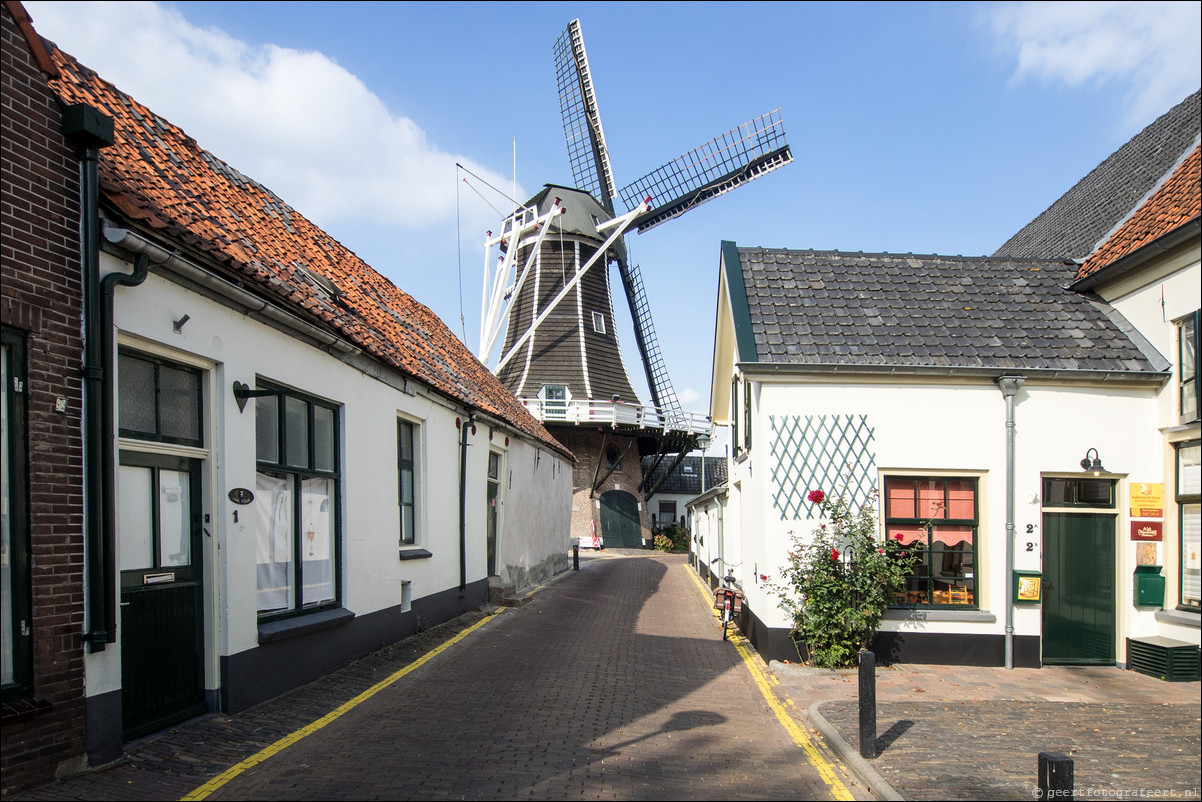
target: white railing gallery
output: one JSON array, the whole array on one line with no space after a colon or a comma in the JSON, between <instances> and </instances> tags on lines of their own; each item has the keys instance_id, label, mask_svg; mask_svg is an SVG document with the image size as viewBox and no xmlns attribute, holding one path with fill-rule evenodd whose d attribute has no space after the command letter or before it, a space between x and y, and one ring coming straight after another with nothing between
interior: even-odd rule
<instances>
[{"instance_id":1,"label":"white railing gallery","mask_svg":"<svg viewBox=\"0 0 1202 802\"><path fill-rule=\"evenodd\" d=\"M708 436L712 434L712 425L708 418L698 414L673 410L661 410L655 407L621 402L590 400L545 400L537 398L519 398L521 402L534 417L544 422L577 425L618 425L667 431L680 431Z\"/></svg>"}]
</instances>

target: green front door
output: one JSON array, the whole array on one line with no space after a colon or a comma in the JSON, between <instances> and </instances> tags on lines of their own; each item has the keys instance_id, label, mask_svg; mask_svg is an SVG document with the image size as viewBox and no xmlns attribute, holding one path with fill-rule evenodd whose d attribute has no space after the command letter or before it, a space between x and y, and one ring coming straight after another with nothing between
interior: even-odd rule
<instances>
[{"instance_id":1,"label":"green front door","mask_svg":"<svg viewBox=\"0 0 1202 802\"><path fill-rule=\"evenodd\" d=\"M600 499L601 531L604 546L608 548L638 548L642 546L642 540L637 498L626 491L612 490L602 494Z\"/></svg>"},{"instance_id":2,"label":"green front door","mask_svg":"<svg viewBox=\"0 0 1202 802\"><path fill-rule=\"evenodd\" d=\"M1116 519L1114 515L1078 513L1043 513L1043 618L1042 661L1051 664L1085 664L1114 665L1116 656Z\"/></svg>"},{"instance_id":3,"label":"green front door","mask_svg":"<svg viewBox=\"0 0 1202 802\"><path fill-rule=\"evenodd\" d=\"M118 528L121 574L121 638L123 731L127 740L152 732L207 711L204 688L200 498L200 463L195 460L155 455L123 453L119 470L118 491Z\"/></svg>"}]
</instances>

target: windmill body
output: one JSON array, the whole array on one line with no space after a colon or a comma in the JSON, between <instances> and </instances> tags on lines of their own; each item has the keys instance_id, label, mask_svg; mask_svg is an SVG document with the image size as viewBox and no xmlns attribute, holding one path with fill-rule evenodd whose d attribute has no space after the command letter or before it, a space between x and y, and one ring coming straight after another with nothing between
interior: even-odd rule
<instances>
[{"instance_id":1,"label":"windmill body","mask_svg":"<svg viewBox=\"0 0 1202 802\"><path fill-rule=\"evenodd\" d=\"M623 237L629 230L645 231L792 161L778 111L754 119L673 160L617 192L578 21L573 20L555 45L556 69L569 158L577 188L548 185L503 222L500 233L486 239L486 279L482 297L480 358L488 364L504 330L494 373L576 457L572 533L584 545L636 547L650 543L651 529L646 503L656 491L649 478L666 459L671 461L665 475L711 434L710 420L681 410L660 352L638 265L628 259ZM610 266L615 264L628 305L650 398L639 399L624 365L617 340ZM644 471L640 457L654 455Z\"/></svg>"},{"instance_id":2,"label":"windmill body","mask_svg":"<svg viewBox=\"0 0 1202 802\"><path fill-rule=\"evenodd\" d=\"M529 203L542 215L548 212L558 197L563 212L554 218L547 235L540 241L533 235L518 243L517 261L528 271L520 289L510 301L507 330L502 353L509 353L541 313L550 313L497 374L503 383L520 398L546 400L534 408L536 416L549 421L568 412L568 401L617 401L641 406L621 360L609 284L609 264L619 258L621 240L601 257L593 260L606 239L597 229L598 221L605 222L613 217L585 192L562 187L549 186ZM590 259L593 263L552 308L551 304Z\"/></svg>"}]
</instances>

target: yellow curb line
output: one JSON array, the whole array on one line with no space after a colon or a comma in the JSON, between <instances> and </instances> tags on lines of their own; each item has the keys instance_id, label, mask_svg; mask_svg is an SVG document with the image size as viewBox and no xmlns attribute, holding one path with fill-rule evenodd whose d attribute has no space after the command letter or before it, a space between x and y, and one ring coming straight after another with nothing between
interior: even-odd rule
<instances>
[{"instance_id":1,"label":"yellow curb line","mask_svg":"<svg viewBox=\"0 0 1202 802\"><path fill-rule=\"evenodd\" d=\"M397 671L319 719L288 735L235 765L203 784L181 798L181 802L206 799L213 792L236 777L331 723L385 688L423 665L493 619L502 612L503 608L464 630L432 651Z\"/></svg>"},{"instance_id":2,"label":"yellow curb line","mask_svg":"<svg viewBox=\"0 0 1202 802\"><path fill-rule=\"evenodd\" d=\"M796 745L803 750L823 781L831 788L833 798L839 800L854 800L854 796L838 776L836 770L821 754L808 734L790 715L771 688L771 684L779 684L775 677L770 677L761 669L741 635L736 633L730 638L768 705ZM686 566L685 570L708 600L712 600L712 591L705 585L697 574ZM788 706L796 708L792 700L788 698Z\"/></svg>"}]
</instances>

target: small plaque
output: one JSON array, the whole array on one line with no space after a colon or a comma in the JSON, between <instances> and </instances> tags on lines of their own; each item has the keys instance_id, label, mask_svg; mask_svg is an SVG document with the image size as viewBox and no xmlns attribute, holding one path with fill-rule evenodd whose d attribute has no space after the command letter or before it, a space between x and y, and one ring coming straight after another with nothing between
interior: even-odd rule
<instances>
[{"instance_id":1,"label":"small plaque","mask_svg":"<svg viewBox=\"0 0 1202 802\"><path fill-rule=\"evenodd\" d=\"M253 502L254 498L253 492L245 488L235 488L228 492L229 499L235 504L244 505Z\"/></svg>"},{"instance_id":2,"label":"small plaque","mask_svg":"<svg viewBox=\"0 0 1202 802\"><path fill-rule=\"evenodd\" d=\"M1130 523L1130 539L1134 541L1161 541L1163 537L1163 532L1162 528L1163 524L1162 520L1132 520Z\"/></svg>"}]
</instances>

